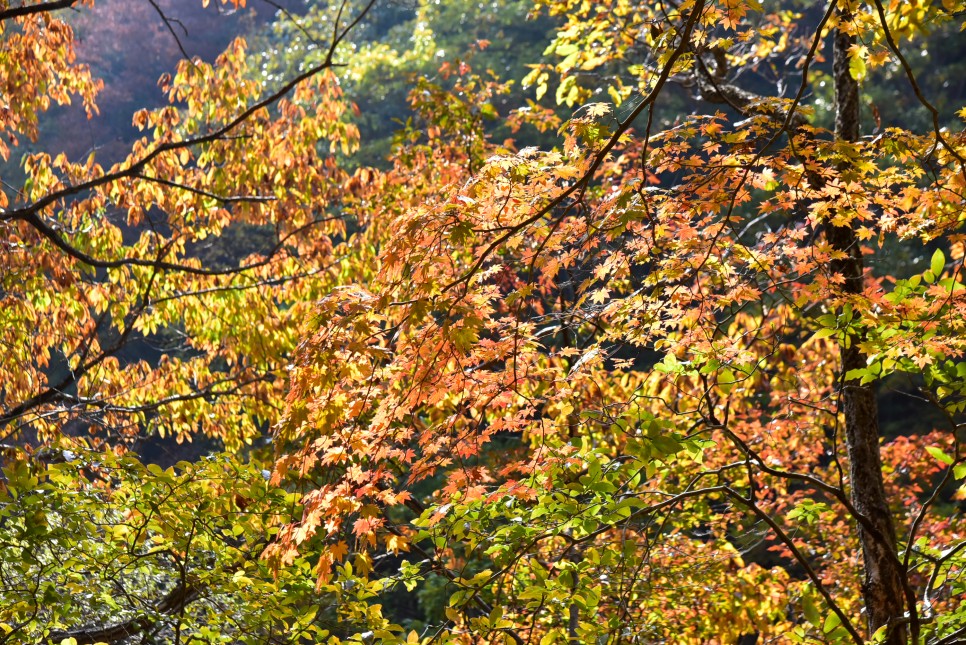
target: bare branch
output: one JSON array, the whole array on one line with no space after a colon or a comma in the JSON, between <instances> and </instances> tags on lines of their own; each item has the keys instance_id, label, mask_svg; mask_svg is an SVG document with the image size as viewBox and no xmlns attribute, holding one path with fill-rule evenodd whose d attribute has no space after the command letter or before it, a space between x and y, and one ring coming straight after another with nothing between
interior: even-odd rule
<instances>
[{"instance_id":1,"label":"bare branch","mask_svg":"<svg viewBox=\"0 0 966 645\"><path fill-rule=\"evenodd\" d=\"M16 18L43 13L51 12L63 9L69 8L76 4L79 0L50 0L52 1L31 5L22 5L15 7L11 7L0 11L0 21L3 21Z\"/></svg>"},{"instance_id":2,"label":"bare branch","mask_svg":"<svg viewBox=\"0 0 966 645\"><path fill-rule=\"evenodd\" d=\"M192 66L196 66L193 60L186 50L180 38L174 29L173 25L178 24L186 36L188 32L183 23L176 19L169 18L157 3L156 0L147 0L161 18L164 23L166 28L172 36L178 48L184 59L190 62Z\"/></svg>"}]
</instances>

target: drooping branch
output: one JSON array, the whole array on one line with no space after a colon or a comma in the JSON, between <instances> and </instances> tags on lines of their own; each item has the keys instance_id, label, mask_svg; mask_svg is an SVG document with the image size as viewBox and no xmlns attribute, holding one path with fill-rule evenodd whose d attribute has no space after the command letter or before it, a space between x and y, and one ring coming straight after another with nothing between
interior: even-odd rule
<instances>
[{"instance_id":1,"label":"drooping branch","mask_svg":"<svg viewBox=\"0 0 966 645\"><path fill-rule=\"evenodd\" d=\"M22 207L8 210L0 210L0 222L21 221L28 225L72 258L94 268L118 268L124 266L139 266L152 267L166 271L191 273L197 275L226 275L268 264L269 260L253 265L226 270L208 270L158 259L126 258L111 260L95 257L74 246L40 216L41 212L62 200L82 194L118 180L142 178L144 167L165 153L191 148L221 140L261 110L272 106L303 82L337 65L333 59L337 47L370 10L376 0L370 0L366 5L344 29L339 30L337 24L328 53L322 62L294 77L270 94L250 105L225 124L205 134L181 140L161 143L136 160L119 169L52 192Z\"/></svg>"},{"instance_id":2,"label":"drooping branch","mask_svg":"<svg viewBox=\"0 0 966 645\"><path fill-rule=\"evenodd\" d=\"M129 266L139 266L166 272L178 272L192 275L216 277L234 275L266 266L276 261L276 257L289 239L318 224L336 219L335 217L315 219L293 230L284 236L267 252L262 260L245 265L223 269L208 269L162 260L158 257L154 259L134 258L123 258L115 260L107 260L94 257L72 245L52 226L43 221L37 214L31 214L25 218L29 225L69 256L90 267L106 269L113 269ZM256 201L258 198L237 198L236 201Z\"/></svg>"},{"instance_id":3,"label":"drooping branch","mask_svg":"<svg viewBox=\"0 0 966 645\"><path fill-rule=\"evenodd\" d=\"M92 404L92 401L83 401L65 393L85 375L124 348L134 330L137 319L152 306L178 298L188 298L221 291L229 291L237 288L228 286L214 287L205 290L153 298L151 292L158 273L175 265L155 259L140 261L144 265L154 270L144 289L138 296L138 304L130 314L117 338L95 356L89 357L83 356L78 366L71 370L58 381L45 387L32 396L17 403L0 412L0 430L39 407L56 403ZM279 241L269 252L264 260L238 268L222 270L206 270L189 267L190 272L206 275L238 275L248 270L268 265L275 261L278 253L290 239L301 234L310 228L332 220L337 217L323 217L311 221L281 237ZM236 388L223 391L215 389L218 383L186 395L192 399L233 394ZM122 409L112 406L101 405L109 410L132 413L152 411L165 404L161 401L134 408ZM283 284L288 278L275 278L270 280L256 281L255 286ZM11 436L16 430L9 430L0 434L0 440ZM253 381L264 380L267 376L263 375Z\"/></svg>"},{"instance_id":4,"label":"drooping branch","mask_svg":"<svg viewBox=\"0 0 966 645\"><path fill-rule=\"evenodd\" d=\"M961 164L961 173L966 173L966 159L957 151L956 147L950 144L945 137L943 129L939 121L940 115L938 109L926 98L908 61L897 44L891 29L881 0L874 0L874 5L888 46L899 62L919 103L928 110L931 116L936 147L940 144Z\"/></svg>"}]
</instances>

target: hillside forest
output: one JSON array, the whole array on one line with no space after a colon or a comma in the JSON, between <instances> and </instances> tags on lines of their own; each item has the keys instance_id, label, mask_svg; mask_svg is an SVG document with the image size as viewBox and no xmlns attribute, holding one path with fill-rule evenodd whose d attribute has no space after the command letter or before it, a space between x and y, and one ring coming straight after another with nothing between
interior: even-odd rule
<instances>
[{"instance_id":1,"label":"hillside forest","mask_svg":"<svg viewBox=\"0 0 966 645\"><path fill-rule=\"evenodd\" d=\"M616 644L753 645L768 644L966 645L966 2L951 0L0 0L0 645Z\"/></svg>"}]
</instances>

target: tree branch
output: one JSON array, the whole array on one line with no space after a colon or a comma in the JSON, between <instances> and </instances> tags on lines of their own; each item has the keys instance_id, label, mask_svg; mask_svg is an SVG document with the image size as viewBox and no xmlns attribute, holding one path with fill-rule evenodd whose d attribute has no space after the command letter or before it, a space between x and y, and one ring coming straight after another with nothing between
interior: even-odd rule
<instances>
[{"instance_id":1,"label":"tree branch","mask_svg":"<svg viewBox=\"0 0 966 645\"><path fill-rule=\"evenodd\" d=\"M11 7L0 11L0 21L5 21L11 19L70 8L80 0L52 0L52 1L31 5L22 5L15 7Z\"/></svg>"},{"instance_id":2,"label":"tree branch","mask_svg":"<svg viewBox=\"0 0 966 645\"><path fill-rule=\"evenodd\" d=\"M181 611L189 604L201 597L201 587L192 582L188 581L176 585L155 605L152 614L143 614L123 622L102 627L98 626L83 627L69 630L51 632L48 638L48 643L59 643L65 639L73 638L78 645L92 645L96 643L114 643L143 632L156 622L156 616L165 616Z\"/></svg>"},{"instance_id":3,"label":"tree branch","mask_svg":"<svg viewBox=\"0 0 966 645\"><path fill-rule=\"evenodd\" d=\"M511 227L487 246L467 271L442 287L442 292L446 292L461 284L468 283L497 248L517 233L538 221L573 195L582 195L587 185L609 154L643 111L654 103L668 80L675 64L690 48L690 38L705 7L705 0L697 0L688 17L681 34L681 41L671 53L651 90L617 128L605 145L595 155L587 170L577 180L533 214L518 224Z\"/></svg>"},{"instance_id":4,"label":"tree branch","mask_svg":"<svg viewBox=\"0 0 966 645\"><path fill-rule=\"evenodd\" d=\"M368 12L376 1L370 0L360 13L341 32L336 28L328 55L321 63L296 76L272 93L249 106L224 125L206 134L177 141L161 143L138 159L124 167L94 178L55 191L23 207L4 211L0 209L0 221L23 221L68 255L85 264L97 268L116 268L127 265L154 267L165 271L179 271L201 275L224 275L234 273L245 268L220 271L209 271L175 263L137 258L125 258L118 260L106 260L94 257L73 246L39 216L43 210L62 200L122 179L139 178L145 165L151 162L164 153L206 144L222 139L260 110L272 106L301 83L334 66L333 57L338 45ZM77 0L63 0L63 2L49 2L46 6L61 5L68 6ZM267 261L253 266L248 268L264 265Z\"/></svg>"}]
</instances>

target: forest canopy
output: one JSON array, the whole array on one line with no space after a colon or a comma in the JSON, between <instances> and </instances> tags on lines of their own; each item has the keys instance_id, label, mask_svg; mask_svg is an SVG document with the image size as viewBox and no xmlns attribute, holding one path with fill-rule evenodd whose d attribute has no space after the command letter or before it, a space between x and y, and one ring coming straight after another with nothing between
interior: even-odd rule
<instances>
[{"instance_id":1,"label":"forest canopy","mask_svg":"<svg viewBox=\"0 0 966 645\"><path fill-rule=\"evenodd\" d=\"M966 258L965 5L955 0L654 0L343 0L323 1L0 0L0 644L565 643L865 643L949 645L966 642Z\"/></svg>"}]
</instances>

